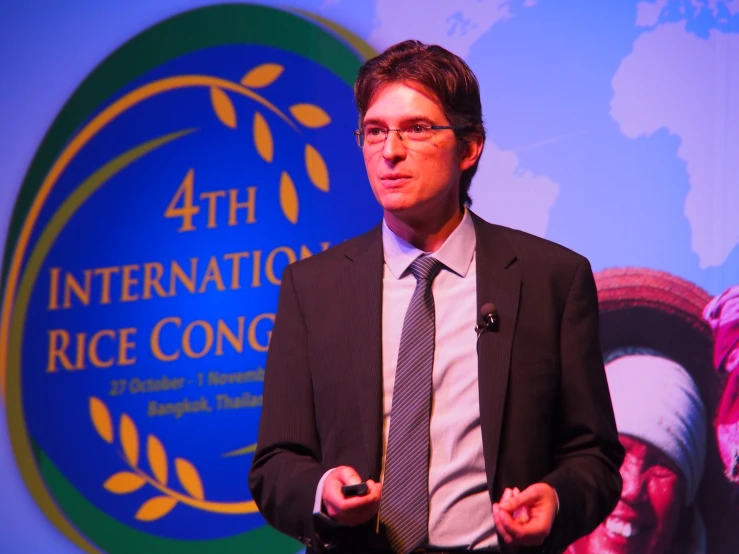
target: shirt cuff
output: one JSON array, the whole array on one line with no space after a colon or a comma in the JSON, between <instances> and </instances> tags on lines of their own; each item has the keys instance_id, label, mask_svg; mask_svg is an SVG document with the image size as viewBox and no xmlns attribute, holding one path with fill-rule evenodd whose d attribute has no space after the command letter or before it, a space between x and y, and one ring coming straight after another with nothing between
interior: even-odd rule
<instances>
[{"instance_id":1,"label":"shirt cuff","mask_svg":"<svg viewBox=\"0 0 739 554\"><path fill-rule=\"evenodd\" d=\"M325 479L337 468L332 468L323 474L317 485L316 493L314 503L313 514L320 514L327 515L322 509L322 495Z\"/></svg>"}]
</instances>

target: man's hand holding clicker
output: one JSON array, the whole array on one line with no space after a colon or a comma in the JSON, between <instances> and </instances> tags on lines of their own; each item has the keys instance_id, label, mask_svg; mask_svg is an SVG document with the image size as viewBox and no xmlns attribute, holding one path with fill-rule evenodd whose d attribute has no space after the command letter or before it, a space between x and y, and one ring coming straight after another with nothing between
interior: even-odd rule
<instances>
[{"instance_id":1,"label":"man's hand holding clicker","mask_svg":"<svg viewBox=\"0 0 739 554\"><path fill-rule=\"evenodd\" d=\"M349 526L356 526L369 520L377 514L380 503L382 484L377 483L370 479L366 481L369 491L367 495L345 498L340 487L344 485L350 485L359 483L363 480L354 469L348 466L339 466L327 476L323 486L322 501L326 514L341 524Z\"/></svg>"}]
</instances>

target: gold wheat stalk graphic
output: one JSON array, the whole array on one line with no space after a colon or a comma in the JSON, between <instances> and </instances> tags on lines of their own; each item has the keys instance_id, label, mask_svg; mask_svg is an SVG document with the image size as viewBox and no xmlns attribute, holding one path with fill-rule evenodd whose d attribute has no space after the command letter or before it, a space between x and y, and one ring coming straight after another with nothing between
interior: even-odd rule
<instances>
[{"instance_id":1,"label":"gold wheat stalk graphic","mask_svg":"<svg viewBox=\"0 0 739 554\"><path fill-rule=\"evenodd\" d=\"M169 467L166 450L160 440L152 434L147 436L146 450L151 476L139 467L140 441L137 427L131 418L125 413L120 416L118 430L120 444L123 451L122 457L130 469L118 472L109 477L102 486L112 494L128 494L137 491L147 484L162 493L149 499L142 504L135 515L136 520L148 522L159 519L167 515L179 503L201 510L224 514L245 514L257 511L254 501L232 502L215 502L206 500L203 485L199 473L193 464L184 458L175 457L174 465L177 478L185 493L178 492L168 487ZM110 412L104 402L95 397L90 397L90 414L94 427L103 440L110 444L114 444L114 427Z\"/></svg>"},{"instance_id":2,"label":"gold wheat stalk graphic","mask_svg":"<svg viewBox=\"0 0 739 554\"><path fill-rule=\"evenodd\" d=\"M329 172L323 157L311 144L305 144L304 161L309 178L315 187L324 192L329 192ZM264 116L258 109L254 115L252 128L255 147L260 157L268 163L272 163L274 156L274 142L271 130ZM243 87L257 96L252 89L261 89L275 82L285 68L277 64L267 63L258 66L249 71L240 82ZM282 171L279 186L280 205L284 215L292 224L298 221L299 203L297 191L292 178L287 171ZM329 124L332 119L321 107L308 103L290 105L289 112L302 125L309 128L319 128ZM211 86L210 96L214 111L219 120L228 127L233 129L237 128L237 116L235 107L226 92L217 86ZM259 97L276 113L285 120L291 123L288 117L260 96Z\"/></svg>"}]
</instances>

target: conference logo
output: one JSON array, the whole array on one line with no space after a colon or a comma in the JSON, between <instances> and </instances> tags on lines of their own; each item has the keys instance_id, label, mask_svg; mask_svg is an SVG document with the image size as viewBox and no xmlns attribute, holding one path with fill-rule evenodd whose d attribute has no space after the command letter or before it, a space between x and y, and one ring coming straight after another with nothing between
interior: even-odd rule
<instances>
[{"instance_id":1,"label":"conference logo","mask_svg":"<svg viewBox=\"0 0 739 554\"><path fill-rule=\"evenodd\" d=\"M45 137L26 176L15 209L6 250L0 342L0 375L14 453L28 488L48 518L85 551L295 552L302 546L267 527L249 494L247 477L257 437L266 359L282 272L289 263L314 255L377 224L379 217L352 134L357 122L351 87L359 66L372 52L349 32L305 14L252 5L221 5L179 14L132 38L94 70L65 105Z\"/></svg>"}]
</instances>

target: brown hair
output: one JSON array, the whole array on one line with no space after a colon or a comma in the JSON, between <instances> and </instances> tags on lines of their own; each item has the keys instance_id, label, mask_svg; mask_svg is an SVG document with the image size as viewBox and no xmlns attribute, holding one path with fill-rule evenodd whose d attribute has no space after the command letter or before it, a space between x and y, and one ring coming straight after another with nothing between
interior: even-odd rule
<instances>
[{"instance_id":1,"label":"brown hair","mask_svg":"<svg viewBox=\"0 0 739 554\"><path fill-rule=\"evenodd\" d=\"M465 127L456 133L461 152L466 150L470 135L481 135L484 143L486 134L482 118L482 111L478 81L466 63L458 56L437 45L428 45L416 40L408 40L390 47L381 54L365 62L359 71L355 86L355 98L359 114L360 126L374 95L380 87L389 83L409 81L419 84L434 94L451 125ZM475 164L463 172L460 181L460 205L471 205L471 199L468 193L472 179L477 170L479 163L479 158Z\"/></svg>"}]
</instances>

